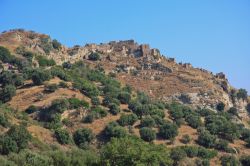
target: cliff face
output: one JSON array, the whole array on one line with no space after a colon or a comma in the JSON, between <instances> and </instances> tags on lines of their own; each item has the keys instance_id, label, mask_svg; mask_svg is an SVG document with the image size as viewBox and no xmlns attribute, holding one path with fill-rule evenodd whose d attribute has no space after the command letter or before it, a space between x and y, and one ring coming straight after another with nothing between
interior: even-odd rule
<instances>
[{"instance_id":1,"label":"cliff face","mask_svg":"<svg viewBox=\"0 0 250 166\"><path fill-rule=\"evenodd\" d=\"M122 41L114 41L103 44L87 44L84 46L74 46L73 48L69 48L62 46L58 49L53 49L51 39L46 35L28 31L14 30L13 31L5 32L0 35L0 45L9 48L14 55L22 57L16 52L16 48L23 47L29 51L54 59L56 63L60 65L64 62L68 62L73 63L77 61L82 60L89 65L93 67L102 67L106 73L113 73L122 83L131 85L134 89L141 90L147 93L151 96L166 101L170 101L175 100L196 107L201 107L214 109L219 102L225 103L228 108L233 106L238 108L241 116L244 117L246 113L245 107L248 102L238 98L233 94L238 91L231 86L223 73L214 74L203 69L191 67L193 66L188 63L176 63L174 58L169 58L161 54L158 49L151 49L149 45L145 44L139 44L132 40ZM100 60L94 61L89 59L89 55L95 52L100 55ZM33 60L34 65L37 65L36 60ZM45 48L50 48L49 51Z\"/></svg>"}]
</instances>

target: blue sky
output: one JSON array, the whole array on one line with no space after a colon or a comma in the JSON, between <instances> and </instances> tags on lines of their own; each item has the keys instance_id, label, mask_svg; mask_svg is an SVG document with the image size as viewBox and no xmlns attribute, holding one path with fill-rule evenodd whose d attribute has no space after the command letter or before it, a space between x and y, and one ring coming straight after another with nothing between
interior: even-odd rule
<instances>
[{"instance_id":1,"label":"blue sky","mask_svg":"<svg viewBox=\"0 0 250 166\"><path fill-rule=\"evenodd\" d=\"M107 42L111 40L120 40L133 39L140 43L148 43L152 47L160 49L161 53L169 57L175 57L178 62L190 62L196 67L201 67L209 70L215 73L222 71L226 74L231 84L237 88L245 88L250 92L250 0L162 0L128 0L124 1L118 0L108 0L104 1L98 0L40 0L27 0L23 1L17 0L0 0L0 31L16 28L22 28L48 34L53 38L57 39L67 46L72 46L76 44L83 45L86 43L96 43Z\"/></svg>"}]
</instances>

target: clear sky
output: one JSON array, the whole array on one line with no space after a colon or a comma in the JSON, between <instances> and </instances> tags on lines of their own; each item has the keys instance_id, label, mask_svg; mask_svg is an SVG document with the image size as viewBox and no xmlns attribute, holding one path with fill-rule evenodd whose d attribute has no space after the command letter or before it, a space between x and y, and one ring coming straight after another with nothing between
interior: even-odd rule
<instances>
[{"instance_id":1,"label":"clear sky","mask_svg":"<svg viewBox=\"0 0 250 166\"><path fill-rule=\"evenodd\" d=\"M41 0L0 0L0 31L17 28L22 28L48 34L53 38L57 39L67 46L72 46L76 44L83 45L86 43L96 43L107 42L111 40L120 40L133 39L140 43L148 43L152 47L160 49L161 53L169 57L175 57L178 62L189 62L196 67L201 67L209 70L215 73L222 71L226 74L231 84L237 88L245 88L250 92L250 0L128 0L124 1L120 0Z\"/></svg>"}]
</instances>

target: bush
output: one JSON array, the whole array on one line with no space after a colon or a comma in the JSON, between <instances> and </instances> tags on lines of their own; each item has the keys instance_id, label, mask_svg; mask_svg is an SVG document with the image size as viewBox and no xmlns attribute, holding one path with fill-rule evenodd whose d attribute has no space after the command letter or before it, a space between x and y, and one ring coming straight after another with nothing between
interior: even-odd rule
<instances>
[{"instance_id":1,"label":"bush","mask_svg":"<svg viewBox=\"0 0 250 166\"><path fill-rule=\"evenodd\" d=\"M235 107L231 107L228 111L228 113L232 114L233 115L237 116L238 115L237 111L238 112L236 108Z\"/></svg>"},{"instance_id":2,"label":"bush","mask_svg":"<svg viewBox=\"0 0 250 166\"><path fill-rule=\"evenodd\" d=\"M54 92L58 89L58 85L56 84L47 84L49 85L45 85L45 91L50 93Z\"/></svg>"},{"instance_id":3,"label":"bush","mask_svg":"<svg viewBox=\"0 0 250 166\"><path fill-rule=\"evenodd\" d=\"M223 111L225 107L225 104L221 102L217 104L216 109L219 111Z\"/></svg>"},{"instance_id":4,"label":"bush","mask_svg":"<svg viewBox=\"0 0 250 166\"><path fill-rule=\"evenodd\" d=\"M68 88L68 84L66 82L62 81L60 82L59 83L59 87L62 88Z\"/></svg>"},{"instance_id":5,"label":"bush","mask_svg":"<svg viewBox=\"0 0 250 166\"><path fill-rule=\"evenodd\" d=\"M127 134L126 130L123 127L119 126L120 125L116 122L110 122L106 127L104 130L105 136L110 139L111 137L115 137L120 138L125 137Z\"/></svg>"},{"instance_id":6,"label":"bush","mask_svg":"<svg viewBox=\"0 0 250 166\"><path fill-rule=\"evenodd\" d=\"M9 63L13 61L14 57L10 54L10 51L6 48L2 46L0 46L0 60L5 63Z\"/></svg>"},{"instance_id":7,"label":"bush","mask_svg":"<svg viewBox=\"0 0 250 166\"><path fill-rule=\"evenodd\" d=\"M97 106L98 107L92 107L91 109L91 113L94 113L95 114L95 118L98 118L107 116L107 112L102 108Z\"/></svg>"},{"instance_id":8,"label":"bush","mask_svg":"<svg viewBox=\"0 0 250 166\"><path fill-rule=\"evenodd\" d=\"M74 109L76 109L82 107L89 108L89 103L83 100L81 100L77 98L69 98L68 100L69 104L69 108Z\"/></svg>"},{"instance_id":9,"label":"bush","mask_svg":"<svg viewBox=\"0 0 250 166\"><path fill-rule=\"evenodd\" d=\"M215 143L215 149L220 150L227 151L228 149L228 141L220 139Z\"/></svg>"},{"instance_id":10,"label":"bush","mask_svg":"<svg viewBox=\"0 0 250 166\"><path fill-rule=\"evenodd\" d=\"M68 131L62 129L58 129L56 130L55 131L55 136L57 140L60 144L68 144L70 141L70 133L69 135Z\"/></svg>"},{"instance_id":11,"label":"bush","mask_svg":"<svg viewBox=\"0 0 250 166\"><path fill-rule=\"evenodd\" d=\"M197 128L201 126L202 124L202 122L199 116L200 115L191 114L189 116L188 114L185 118L185 119L189 126L191 126L193 128Z\"/></svg>"},{"instance_id":12,"label":"bush","mask_svg":"<svg viewBox=\"0 0 250 166\"><path fill-rule=\"evenodd\" d=\"M221 163L222 166L230 166L228 165L232 166L236 166L240 165L239 161L233 156L224 155L224 157L223 155L220 159Z\"/></svg>"},{"instance_id":13,"label":"bush","mask_svg":"<svg viewBox=\"0 0 250 166\"><path fill-rule=\"evenodd\" d=\"M210 159L215 157L215 155L216 157L218 153L216 152L218 151L213 150L205 149L207 148L200 147L198 150L198 157L205 158L206 159Z\"/></svg>"},{"instance_id":14,"label":"bush","mask_svg":"<svg viewBox=\"0 0 250 166\"><path fill-rule=\"evenodd\" d=\"M152 144L148 144L141 140L137 138L131 137L125 137L123 138L114 138L102 148L101 153L101 165L125 166L146 165L152 165L150 166L157 165L172 165L172 161L170 157L169 152L165 147L157 145Z\"/></svg>"},{"instance_id":15,"label":"bush","mask_svg":"<svg viewBox=\"0 0 250 166\"><path fill-rule=\"evenodd\" d=\"M94 96L95 97L91 97L91 101L92 105L96 106L100 105L100 101L99 98Z\"/></svg>"},{"instance_id":16,"label":"bush","mask_svg":"<svg viewBox=\"0 0 250 166\"><path fill-rule=\"evenodd\" d=\"M147 116L141 120L141 126L144 127L154 127L156 125L155 121L152 117L148 116Z\"/></svg>"},{"instance_id":17,"label":"bush","mask_svg":"<svg viewBox=\"0 0 250 166\"><path fill-rule=\"evenodd\" d=\"M88 144L94 139L94 135L91 130L87 128L82 128L84 129L78 129L73 135L74 141L77 146L82 147L83 147Z\"/></svg>"},{"instance_id":18,"label":"bush","mask_svg":"<svg viewBox=\"0 0 250 166\"><path fill-rule=\"evenodd\" d=\"M48 59L44 56L37 56L36 58L38 61L40 67L52 66L56 65L55 61L52 59Z\"/></svg>"},{"instance_id":19,"label":"bush","mask_svg":"<svg viewBox=\"0 0 250 166\"><path fill-rule=\"evenodd\" d=\"M118 98L122 104L128 104L130 102L131 98L130 93L126 92L121 92L118 96Z\"/></svg>"},{"instance_id":20,"label":"bush","mask_svg":"<svg viewBox=\"0 0 250 166\"><path fill-rule=\"evenodd\" d=\"M22 76L23 75L20 75L13 73L9 71L3 71L0 76L0 81L2 84L2 86L10 85L19 86L23 85L24 80Z\"/></svg>"},{"instance_id":21,"label":"bush","mask_svg":"<svg viewBox=\"0 0 250 166\"><path fill-rule=\"evenodd\" d=\"M250 103L248 103L246 108L248 112L249 115L250 113Z\"/></svg>"},{"instance_id":22,"label":"bush","mask_svg":"<svg viewBox=\"0 0 250 166\"><path fill-rule=\"evenodd\" d=\"M51 106L50 104L49 110L52 110L49 112L56 113L62 113L67 109L68 109L70 105L68 100L66 99L55 99L54 101L53 99Z\"/></svg>"},{"instance_id":23,"label":"bush","mask_svg":"<svg viewBox=\"0 0 250 166\"><path fill-rule=\"evenodd\" d=\"M247 91L244 89L239 89L237 93L237 98L240 99L246 100L248 97Z\"/></svg>"},{"instance_id":24,"label":"bush","mask_svg":"<svg viewBox=\"0 0 250 166\"><path fill-rule=\"evenodd\" d=\"M11 137L7 136L0 136L0 153L4 155L8 155L11 152L17 152L18 150L17 144Z\"/></svg>"},{"instance_id":25,"label":"bush","mask_svg":"<svg viewBox=\"0 0 250 166\"><path fill-rule=\"evenodd\" d=\"M109 105L109 112L114 115L117 115L120 111L120 110L119 106L113 103Z\"/></svg>"},{"instance_id":26,"label":"bush","mask_svg":"<svg viewBox=\"0 0 250 166\"><path fill-rule=\"evenodd\" d=\"M168 122L169 123L166 123L161 126L160 125L159 134L160 136L165 139L170 139L175 138L178 134L178 127L174 124L172 124Z\"/></svg>"},{"instance_id":27,"label":"bush","mask_svg":"<svg viewBox=\"0 0 250 166\"><path fill-rule=\"evenodd\" d=\"M198 143L203 146L209 148L210 148L214 147L216 139L216 138L215 136L210 134L210 132L205 130L206 131L201 131L199 134L198 139Z\"/></svg>"},{"instance_id":28,"label":"bush","mask_svg":"<svg viewBox=\"0 0 250 166\"><path fill-rule=\"evenodd\" d=\"M185 151L181 148L178 147L173 149L172 150L170 155L171 157L175 162L175 163L179 163L177 162L180 161L185 158L187 157L187 155Z\"/></svg>"},{"instance_id":29,"label":"bush","mask_svg":"<svg viewBox=\"0 0 250 166\"><path fill-rule=\"evenodd\" d=\"M62 47L60 42L59 42L55 39L53 40L52 41L52 45L54 49L60 50L61 48Z\"/></svg>"},{"instance_id":30,"label":"bush","mask_svg":"<svg viewBox=\"0 0 250 166\"><path fill-rule=\"evenodd\" d=\"M40 110L39 109L37 106L32 105L28 107L25 111L26 113L31 114Z\"/></svg>"},{"instance_id":31,"label":"bush","mask_svg":"<svg viewBox=\"0 0 250 166\"><path fill-rule=\"evenodd\" d=\"M40 85L45 81L50 80L51 77L50 72L41 70L35 70L33 73L31 78L34 84L36 85Z\"/></svg>"},{"instance_id":32,"label":"bush","mask_svg":"<svg viewBox=\"0 0 250 166\"><path fill-rule=\"evenodd\" d=\"M247 166L250 165L250 156L249 155L247 156L242 156L240 157L240 161L243 166Z\"/></svg>"},{"instance_id":33,"label":"bush","mask_svg":"<svg viewBox=\"0 0 250 166\"><path fill-rule=\"evenodd\" d=\"M140 137L145 141L150 142L156 139L156 135L155 131L147 127L142 127L144 128L141 128L139 132L140 132Z\"/></svg>"},{"instance_id":34,"label":"bush","mask_svg":"<svg viewBox=\"0 0 250 166\"><path fill-rule=\"evenodd\" d=\"M197 157L198 156L199 148L198 146L184 146L183 149L186 153L188 157L193 158L193 157Z\"/></svg>"},{"instance_id":35,"label":"bush","mask_svg":"<svg viewBox=\"0 0 250 166\"><path fill-rule=\"evenodd\" d=\"M138 117L134 114L122 114L119 120L118 121L118 122L121 126L134 125L134 124L138 119Z\"/></svg>"},{"instance_id":36,"label":"bush","mask_svg":"<svg viewBox=\"0 0 250 166\"><path fill-rule=\"evenodd\" d=\"M7 132L7 136L9 136L12 140L16 142L17 145L19 150L22 149L26 148L28 144L28 143L31 139L31 135L30 134L25 127L20 125L21 126L17 126L15 125L11 127Z\"/></svg>"},{"instance_id":37,"label":"bush","mask_svg":"<svg viewBox=\"0 0 250 166\"><path fill-rule=\"evenodd\" d=\"M86 123L91 123L95 120L96 116L95 114L91 113L86 116L84 118L83 122Z\"/></svg>"},{"instance_id":38,"label":"bush","mask_svg":"<svg viewBox=\"0 0 250 166\"><path fill-rule=\"evenodd\" d=\"M89 60L95 61L100 60L100 55L97 53L93 53L95 52L92 53L88 56Z\"/></svg>"},{"instance_id":39,"label":"bush","mask_svg":"<svg viewBox=\"0 0 250 166\"><path fill-rule=\"evenodd\" d=\"M187 144L191 141L191 139L189 135L186 134L182 136L181 141L182 143Z\"/></svg>"},{"instance_id":40,"label":"bush","mask_svg":"<svg viewBox=\"0 0 250 166\"><path fill-rule=\"evenodd\" d=\"M11 100L14 95L15 97L16 91L16 90L15 86L11 85L6 85L1 91L0 96L1 94L0 98L3 102L7 102Z\"/></svg>"}]
</instances>

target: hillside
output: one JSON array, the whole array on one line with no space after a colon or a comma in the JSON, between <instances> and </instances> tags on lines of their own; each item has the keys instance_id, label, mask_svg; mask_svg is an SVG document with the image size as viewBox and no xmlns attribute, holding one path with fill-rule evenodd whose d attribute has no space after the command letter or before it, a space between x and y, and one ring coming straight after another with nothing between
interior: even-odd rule
<instances>
[{"instance_id":1,"label":"hillside","mask_svg":"<svg viewBox=\"0 0 250 166\"><path fill-rule=\"evenodd\" d=\"M190 63L177 63L174 58L163 56L158 49L152 49L146 44L139 44L132 40L122 41L113 41L108 43L79 45L69 48L60 44L57 40L53 40L47 35L19 29L0 33L0 53L1 67L0 82L1 86L0 127L1 134L0 145L0 162L9 165L127 165L225 165L231 162L237 165L248 165L250 161L250 119L246 108L250 109L249 97L244 89L235 89L228 81L223 73L214 74L204 69L194 68Z\"/></svg>"}]
</instances>

